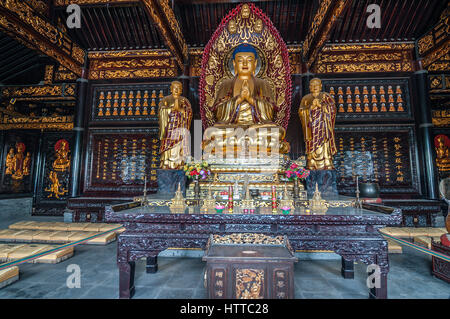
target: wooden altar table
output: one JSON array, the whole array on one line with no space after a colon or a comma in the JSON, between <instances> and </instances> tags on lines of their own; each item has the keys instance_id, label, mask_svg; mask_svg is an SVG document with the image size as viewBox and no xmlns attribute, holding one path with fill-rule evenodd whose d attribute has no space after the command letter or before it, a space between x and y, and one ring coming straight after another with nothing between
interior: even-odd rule
<instances>
[{"instance_id":1,"label":"wooden altar table","mask_svg":"<svg viewBox=\"0 0 450 319\"><path fill-rule=\"evenodd\" d=\"M387 298L387 276L389 269L387 241L382 237L378 230L386 226L398 226L402 223L401 209L365 203L362 210L351 208L330 208L327 213L319 215L303 214L280 215L260 214L247 215L243 214L172 214L167 206L143 207L136 203L106 206L105 213L106 222L123 224L126 229L118 238L117 262L119 269L119 298L132 298L135 289L134 282L135 261L145 257L147 261L147 272L157 272L157 255L168 248L198 248L205 249L210 234L245 233L262 233L273 236L286 235L294 250L324 250L333 251L342 257L342 273L345 278L353 278L353 261L361 261L368 265L375 264L380 267L380 287L369 289L369 298Z\"/></svg>"}]
</instances>

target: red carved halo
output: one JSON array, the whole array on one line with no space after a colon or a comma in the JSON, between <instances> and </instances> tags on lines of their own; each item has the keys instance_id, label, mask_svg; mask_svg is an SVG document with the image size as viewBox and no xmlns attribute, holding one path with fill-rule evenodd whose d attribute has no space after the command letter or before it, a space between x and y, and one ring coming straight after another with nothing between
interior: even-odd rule
<instances>
[{"instance_id":1,"label":"red carved halo","mask_svg":"<svg viewBox=\"0 0 450 319\"><path fill-rule=\"evenodd\" d=\"M277 30L269 18L257 7L252 3L247 3L250 9L257 17L261 19L274 38L281 51L283 63L286 69L285 80L286 85L285 88L285 109L285 115L281 124L287 131L288 121L289 123L292 95L292 88L290 67L287 46ZM206 115L206 98L205 94L206 78L206 70L210 55L210 50L226 27L229 21L237 16L240 11L243 4L239 4L236 8L232 9L222 20L219 26L214 33L204 49L201 66L202 69L199 86L200 106L200 111L204 130L209 127Z\"/></svg>"},{"instance_id":2,"label":"red carved halo","mask_svg":"<svg viewBox=\"0 0 450 319\"><path fill-rule=\"evenodd\" d=\"M59 151L60 150L62 146L62 142L65 142L66 143L65 150L66 151L70 150L69 149L69 145L68 141L64 139L61 139L56 142L54 147L55 151Z\"/></svg>"},{"instance_id":3,"label":"red carved halo","mask_svg":"<svg viewBox=\"0 0 450 319\"><path fill-rule=\"evenodd\" d=\"M443 134L442 134L435 136L434 140L435 144L435 146L437 149L439 145L438 140L439 137L444 137L445 143L446 146L450 148L450 138L447 136Z\"/></svg>"},{"instance_id":4,"label":"red carved halo","mask_svg":"<svg viewBox=\"0 0 450 319\"><path fill-rule=\"evenodd\" d=\"M19 148L20 147L21 147L24 153L25 152L26 148L25 144L21 142L17 142L15 145L17 151Z\"/></svg>"}]
</instances>

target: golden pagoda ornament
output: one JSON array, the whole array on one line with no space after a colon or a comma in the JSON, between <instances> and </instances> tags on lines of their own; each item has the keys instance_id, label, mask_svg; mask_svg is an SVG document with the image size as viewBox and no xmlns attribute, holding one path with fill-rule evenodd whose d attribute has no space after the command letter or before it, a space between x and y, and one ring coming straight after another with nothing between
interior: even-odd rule
<instances>
[{"instance_id":1,"label":"golden pagoda ornament","mask_svg":"<svg viewBox=\"0 0 450 319\"><path fill-rule=\"evenodd\" d=\"M283 194L283 198L280 201L280 207L291 207L291 209L294 208L294 203L288 192L286 183L284 186Z\"/></svg>"},{"instance_id":2,"label":"golden pagoda ornament","mask_svg":"<svg viewBox=\"0 0 450 319\"><path fill-rule=\"evenodd\" d=\"M318 184L316 182L316 187L315 191L311 200L309 200L309 207L312 213L315 214L324 214L328 209L327 205L326 204L326 200L322 199L321 194L321 193L318 188Z\"/></svg>"},{"instance_id":3,"label":"golden pagoda ornament","mask_svg":"<svg viewBox=\"0 0 450 319\"><path fill-rule=\"evenodd\" d=\"M185 210L187 206L185 202L185 200L181 191L181 185L179 182L177 190L174 197L171 201L170 208L171 213L175 213L180 214L185 213Z\"/></svg>"},{"instance_id":4,"label":"golden pagoda ornament","mask_svg":"<svg viewBox=\"0 0 450 319\"><path fill-rule=\"evenodd\" d=\"M216 201L214 197L212 196L211 185L209 185L208 188L208 192L207 197L203 202L203 204L201 208L201 212L205 214L207 214L215 209Z\"/></svg>"}]
</instances>

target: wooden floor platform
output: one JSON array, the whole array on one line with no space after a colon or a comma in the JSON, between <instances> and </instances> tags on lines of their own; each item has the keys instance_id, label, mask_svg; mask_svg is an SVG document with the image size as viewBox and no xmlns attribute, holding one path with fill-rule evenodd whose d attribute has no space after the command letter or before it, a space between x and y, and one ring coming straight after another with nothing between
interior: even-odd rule
<instances>
[{"instance_id":1,"label":"wooden floor platform","mask_svg":"<svg viewBox=\"0 0 450 319\"><path fill-rule=\"evenodd\" d=\"M45 230L30 230L8 229L0 230L0 242L15 242L38 243L68 243L82 240L86 238L101 234L104 232L94 231L67 231ZM116 232L111 232L86 241L84 244L105 245L116 240L117 236Z\"/></svg>"},{"instance_id":2,"label":"wooden floor platform","mask_svg":"<svg viewBox=\"0 0 450 319\"><path fill-rule=\"evenodd\" d=\"M39 253L43 253L59 247L58 245L29 244L0 244L0 262L8 262L17 260L25 258ZM37 258L28 262L32 263L49 263L53 264L61 262L73 256L74 252L74 247L67 247L60 250L56 251L44 256Z\"/></svg>"},{"instance_id":3,"label":"wooden floor platform","mask_svg":"<svg viewBox=\"0 0 450 319\"><path fill-rule=\"evenodd\" d=\"M398 237L404 239L408 239L417 244L427 248L431 250L431 245L432 241L439 241L441 235L447 233L447 230L444 228L430 227L423 227L419 228L413 227L387 227L380 230L381 234L386 234L394 237ZM394 253L398 245L400 248L400 254L402 249L400 245L393 240L386 237L388 242L389 252Z\"/></svg>"},{"instance_id":4,"label":"wooden floor platform","mask_svg":"<svg viewBox=\"0 0 450 319\"><path fill-rule=\"evenodd\" d=\"M7 286L11 284L19 279L19 268L16 266L1 270L0 271L0 289Z\"/></svg>"},{"instance_id":5,"label":"wooden floor platform","mask_svg":"<svg viewBox=\"0 0 450 319\"><path fill-rule=\"evenodd\" d=\"M41 230L64 231L76 231L103 232L111 230L123 226L120 224L96 223L75 223L53 222L24 221L20 221L9 226L9 229L20 230ZM114 232L118 233L123 232L124 228L120 229Z\"/></svg>"}]
</instances>

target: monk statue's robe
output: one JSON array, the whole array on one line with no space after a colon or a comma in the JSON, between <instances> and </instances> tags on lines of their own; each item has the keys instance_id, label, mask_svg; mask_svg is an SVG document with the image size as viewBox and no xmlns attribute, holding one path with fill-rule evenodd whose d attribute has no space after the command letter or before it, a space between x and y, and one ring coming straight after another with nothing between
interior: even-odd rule
<instances>
[{"instance_id":1,"label":"monk statue's robe","mask_svg":"<svg viewBox=\"0 0 450 319\"><path fill-rule=\"evenodd\" d=\"M171 95L162 99L159 105L159 120L160 132L159 136L160 142L160 168L165 169L180 169L184 166L186 157L190 155L188 146L189 140L189 136L185 134L190 128L192 117L192 109L189 101L182 96L175 98Z\"/></svg>"}]
</instances>

